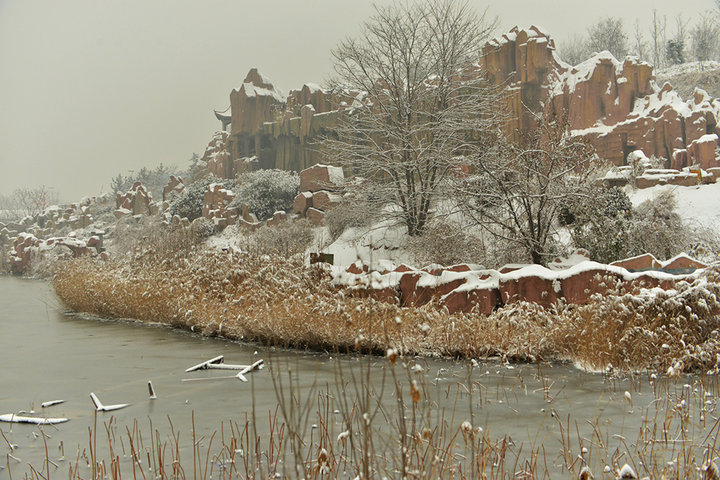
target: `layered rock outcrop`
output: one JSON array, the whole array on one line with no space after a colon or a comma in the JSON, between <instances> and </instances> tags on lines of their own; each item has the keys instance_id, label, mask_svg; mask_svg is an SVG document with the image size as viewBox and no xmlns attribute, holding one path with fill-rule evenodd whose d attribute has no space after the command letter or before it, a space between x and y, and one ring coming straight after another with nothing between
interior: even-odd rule
<instances>
[{"instance_id":1,"label":"layered rock outcrop","mask_svg":"<svg viewBox=\"0 0 720 480\"><path fill-rule=\"evenodd\" d=\"M594 145L600 157L623 166L629 153L640 149L645 155L665 159L666 166L678 169L695 165L703 169L720 166L715 153L718 143L717 119L720 115L720 100L710 98L703 90L696 90L690 101L684 102L670 84L656 85L652 66L629 56L621 62L607 52L601 52L576 66L567 65L556 55L553 39L536 27L523 30L515 27L512 31L488 43L483 50L483 65L492 84L506 87L510 118L506 126L506 135L518 141L537 124L535 113L541 113L547 121L561 122L573 135L586 139Z\"/></svg>"},{"instance_id":2,"label":"layered rock outcrop","mask_svg":"<svg viewBox=\"0 0 720 480\"><path fill-rule=\"evenodd\" d=\"M485 45L477 74L484 74L492 84L504 88L510 119L505 126L506 136L518 142L537 125L538 113L547 120L560 122L575 135L586 139L596 147L599 156L619 166L624 165L630 152L639 150L649 157L663 158L667 166L676 169L693 166L706 170L720 166L717 156L720 101L697 89L687 102L668 84L657 86L652 66L630 57L618 62L609 52L602 52L575 66L568 65L557 56L553 39L536 26L525 29L515 28ZM321 135L333 132L344 109L357 103L363 97L360 92L328 91L309 83L285 96L256 69L251 69L241 86L230 93L230 112L215 113L224 128L229 125L229 132L216 132L203 158L210 172L224 178L232 178L248 169L275 168L298 171L324 161L320 151L312 145Z\"/></svg>"},{"instance_id":3,"label":"layered rock outcrop","mask_svg":"<svg viewBox=\"0 0 720 480\"><path fill-rule=\"evenodd\" d=\"M586 260L569 267L558 265L553 269L535 265L489 270L478 266L462 265L447 267L434 266L418 269L402 265L390 271L371 271L359 261L334 277L334 284L357 296L374 298L403 306L418 306L433 303L451 313L462 312L475 312L488 315L499 306L521 301L530 302L549 308L560 302L579 305L588 303L597 295L633 293L642 288L672 289L676 282L691 279L695 270L707 268L705 264L683 254L663 262L648 254L607 265Z\"/></svg>"}]
</instances>

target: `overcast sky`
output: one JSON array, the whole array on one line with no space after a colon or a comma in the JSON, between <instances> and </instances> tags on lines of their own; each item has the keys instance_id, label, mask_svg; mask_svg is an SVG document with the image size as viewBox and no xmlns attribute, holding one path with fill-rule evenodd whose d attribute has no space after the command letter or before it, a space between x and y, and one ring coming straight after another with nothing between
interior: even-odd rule
<instances>
[{"instance_id":1,"label":"overcast sky","mask_svg":"<svg viewBox=\"0 0 720 480\"><path fill-rule=\"evenodd\" d=\"M45 185L58 191L63 201L77 201L83 196L107 192L112 175L159 164L185 166L193 151L201 154L219 124L211 111L229 106L229 90L240 85L250 67L256 66L285 92L306 82L322 83L331 73L330 51L343 37L357 33L361 22L372 13L372 3L358 0L40 0L0 0L0 193L8 193L17 187ZM489 5L489 12L500 17L500 31L519 26L539 25L559 41L581 32L604 15L622 16L629 31L638 17L646 31L653 7L672 20L679 13L694 20L714 6L714 0L614 0L594 1L572 0L508 0L489 2L471 1L480 11Z\"/></svg>"}]
</instances>

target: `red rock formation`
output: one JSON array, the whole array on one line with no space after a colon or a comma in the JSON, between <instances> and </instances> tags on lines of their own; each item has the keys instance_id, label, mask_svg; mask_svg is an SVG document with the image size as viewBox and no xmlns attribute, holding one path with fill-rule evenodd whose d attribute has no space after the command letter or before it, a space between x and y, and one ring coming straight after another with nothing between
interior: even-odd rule
<instances>
[{"instance_id":1,"label":"red rock formation","mask_svg":"<svg viewBox=\"0 0 720 480\"><path fill-rule=\"evenodd\" d=\"M342 169L343 168L325 165L315 165L300 172L300 192L317 192L323 190L327 190L336 189L343 185L344 181L344 175Z\"/></svg>"},{"instance_id":2,"label":"red rock formation","mask_svg":"<svg viewBox=\"0 0 720 480\"><path fill-rule=\"evenodd\" d=\"M184 190L185 186L183 178L171 175L167 185L163 189L163 201L168 201L171 194L180 194Z\"/></svg>"},{"instance_id":3,"label":"red rock formation","mask_svg":"<svg viewBox=\"0 0 720 480\"><path fill-rule=\"evenodd\" d=\"M248 73L242 85L237 89L232 90L230 96L232 125L231 130L231 135L242 133L254 134L264 122L273 121L275 113L280 111L286 100L275 88L268 78L259 73L257 69L253 68Z\"/></svg>"},{"instance_id":4,"label":"red rock formation","mask_svg":"<svg viewBox=\"0 0 720 480\"><path fill-rule=\"evenodd\" d=\"M230 207L230 203L234 200L235 196L233 192L227 189L221 184L214 183L209 185L207 190L204 194L202 213L203 217L213 220L218 227L222 228L234 224L240 212L236 207Z\"/></svg>"},{"instance_id":5,"label":"red rock formation","mask_svg":"<svg viewBox=\"0 0 720 480\"><path fill-rule=\"evenodd\" d=\"M460 312L464 313L475 312L486 315L490 315L498 306L502 304L500 292L499 288L476 288L478 289L466 290L456 289L451 292L442 299L441 304L448 309L448 313L452 314Z\"/></svg>"},{"instance_id":6,"label":"red rock formation","mask_svg":"<svg viewBox=\"0 0 720 480\"><path fill-rule=\"evenodd\" d=\"M122 195L119 191L116 195L116 209L115 214L118 218L124 215L150 214L150 203L152 199L151 195L139 181L135 182L130 190Z\"/></svg>"},{"instance_id":7,"label":"red rock formation","mask_svg":"<svg viewBox=\"0 0 720 480\"><path fill-rule=\"evenodd\" d=\"M658 260L651 254L644 254L638 256L613 262L610 265L627 269L629 271L638 271L656 269L660 269L662 266Z\"/></svg>"}]
</instances>

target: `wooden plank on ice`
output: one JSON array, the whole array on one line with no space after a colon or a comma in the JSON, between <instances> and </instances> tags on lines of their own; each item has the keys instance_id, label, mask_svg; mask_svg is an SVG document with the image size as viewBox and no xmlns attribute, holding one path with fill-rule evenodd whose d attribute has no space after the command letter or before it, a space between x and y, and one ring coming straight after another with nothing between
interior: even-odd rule
<instances>
[{"instance_id":1,"label":"wooden plank on ice","mask_svg":"<svg viewBox=\"0 0 720 480\"><path fill-rule=\"evenodd\" d=\"M23 423L43 425L50 424L55 424L64 423L70 420L67 418L56 418L36 417L32 417L13 414L2 414L0 417L0 421L4 422L17 423Z\"/></svg>"},{"instance_id":2,"label":"wooden plank on ice","mask_svg":"<svg viewBox=\"0 0 720 480\"><path fill-rule=\"evenodd\" d=\"M104 412L118 410L126 407L130 404L124 404L104 405L100 402L99 398L92 392L90 394L91 399L93 402L97 411L102 411Z\"/></svg>"},{"instance_id":3,"label":"wooden plank on ice","mask_svg":"<svg viewBox=\"0 0 720 480\"><path fill-rule=\"evenodd\" d=\"M190 372L198 370L205 369L209 368L209 365L214 365L219 364L224 362L224 358L223 354L206 361L191 367L185 370L185 372Z\"/></svg>"},{"instance_id":4,"label":"wooden plank on ice","mask_svg":"<svg viewBox=\"0 0 720 480\"><path fill-rule=\"evenodd\" d=\"M264 363L262 358L254 363L243 368L236 376L239 380L244 382L248 381L244 374L246 374L253 371L258 370L262 368Z\"/></svg>"}]
</instances>

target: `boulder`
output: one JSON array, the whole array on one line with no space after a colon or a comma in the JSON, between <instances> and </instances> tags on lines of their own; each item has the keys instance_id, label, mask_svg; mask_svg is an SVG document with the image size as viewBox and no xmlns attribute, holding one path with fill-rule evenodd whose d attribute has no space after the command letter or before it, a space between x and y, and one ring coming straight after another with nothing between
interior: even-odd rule
<instances>
[{"instance_id":1,"label":"boulder","mask_svg":"<svg viewBox=\"0 0 720 480\"><path fill-rule=\"evenodd\" d=\"M468 290L464 288L457 288L442 298L441 305L447 308L449 314L461 312L464 313L476 312L486 315L490 315L496 308L502 304L500 290L497 288L480 288Z\"/></svg>"},{"instance_id":2,"label":"boulder","mask_svg":"<svg viewBox=\"0 0 720 480\"><path fill-rule=\"evenodd\" d=\"M691 143L688 147L688 151L693 160L700 168L705 169L720 166L720 162L717 161L716 156L716 150L718 147L718 135L714 134L706 134Z\"/></svg>"},{"instance_id":3,"label":"boulder","mask_svg":"<svg viewBox=\"0 0 720 480\"><path fill-rule=\"evenodd\" d=\"M510 303L514 301L525 301L535 303L544 307L548 307L556 303L558 299L562 297L561 283L555 277L553 272L545 268L534 265L512 273L501 276L499 282L499 287L503 303Z\"/></svg>"},{"instance_id":4,"label":"boulder","mask_svg":"<svg viewBox=\"0 0 720 480\"><path fill-rule=\"evenodd\" d=\"M324 219L325 215L324 211L311 207L306 210L306 216L310 223L314 226L320 226L324 224Z\"/></svg>"},{"instance_id":5,"label":"boulder","mask_svg":"<svg viewBox=\"0 0 720 480\"><path fill-rule=\"evenodd\" d=\"M342 168L339 167L317 164L300 172L300 192L317 192L323 190L336 190L344 184L344 176Z\"/></svg>"},{"instance_id":6,"label":"boulder","mask_svg":"<svg viewBox=\"0 0 720 480\"><path fill-rule=\"evenodd\" d=\"M297 195L293 203L293 213L298 215L305 216L307 209L313 206L313 193L308 191L301 193Z\"/></svg>"},{"instance_id":7,"label":"boulder","mask_svg":"<svg viewBox=\"0 0 720 480\"><path fill-rule=\"evenodd\" d=\"M620 267L632 272L636 271L653 270L662 268L662 266L658 260L651 254L645 254L613 262L609 265Z\"/></svg>"},{"instance_id":8,"label":"boulder","mask_svg":"<svg viewBox=\"0 0 720 480\"><path fill-rule=\"evenodd\" d=\"M340 195L329 192L325 190L321 190L312 194L312 205L313 207L323 211L326 211L340 203L342 199Z\"/></svg>"},{"instance_id":9,"label":"boulder","mask_svg":"<svg viewBox=\"0 0 720 480\"><path fill-rule=\"evenodd\" d=\"M662 263L662 270L670 273L681 274L690 273L698 269L704 269L708 267L708 265L691 257L683 253Z\"/></svg>"},{"instance_id":10,"label":"boulder","mask_svg":"<svg viewBox=\"0 0 720 480\"><path fill-rule=\"evenodd\" d=\"M568 304L584 304L589 302L592 295L597 294L605 295L609 293L617 293L622 285L623 277L619 274L600 268L593 268L584 270L567 277L561 279L561 285L562 295Z\"/></svg>"}]
</instances>

